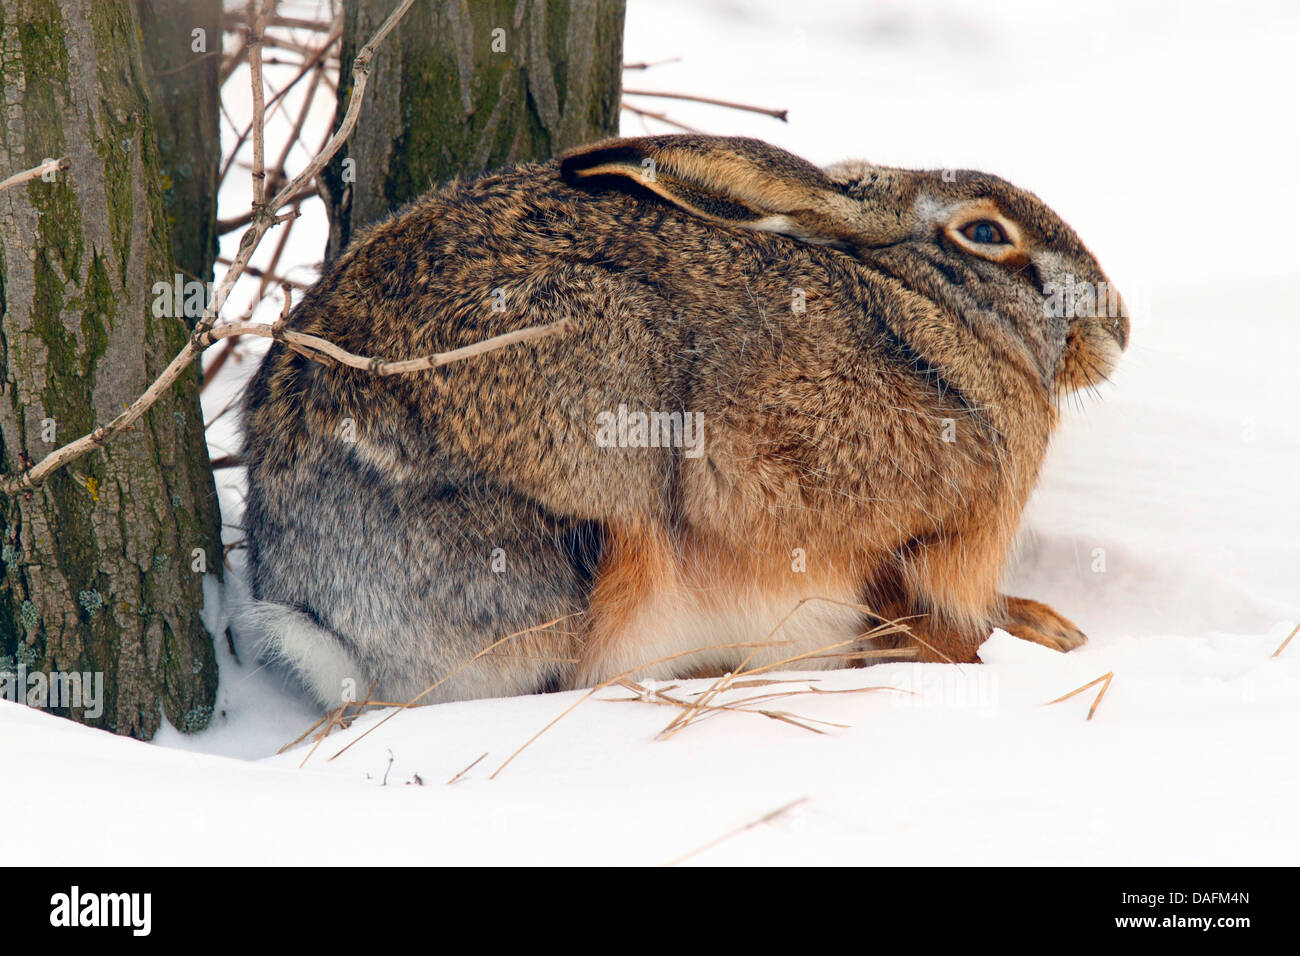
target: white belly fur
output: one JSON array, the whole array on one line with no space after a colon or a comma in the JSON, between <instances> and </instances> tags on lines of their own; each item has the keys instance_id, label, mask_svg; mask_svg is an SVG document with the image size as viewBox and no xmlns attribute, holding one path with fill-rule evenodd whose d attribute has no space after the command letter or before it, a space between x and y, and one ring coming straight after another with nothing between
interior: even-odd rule
<instances>
[{"instance_id":1,"label":"white belly fur","mask_svg":"<svg viewBox=\"0 0 1300 956\"><path fill-rule=\"evenodd\" d=\"M855 588L844 585L814 590L792 588L782 593L743 587L726 594L718 584L706 590L686 586L665 590L644 601L607 652L579 672L579 686L591 686L629 671L636 677L661 680L698 670L732 672L744 663L747 670L817 651L827 655L852 650L851 646L831 646L857 638L869 628L860 609L815 598L827 597L850 604L858 600ZM843 658L821 657L782 664L782 670L822 670L846 666ZM761 647L722 647L718 645L762 642ZM817 596L800 605L800 600L810 595Z\"/></svg>"}]
</instances>

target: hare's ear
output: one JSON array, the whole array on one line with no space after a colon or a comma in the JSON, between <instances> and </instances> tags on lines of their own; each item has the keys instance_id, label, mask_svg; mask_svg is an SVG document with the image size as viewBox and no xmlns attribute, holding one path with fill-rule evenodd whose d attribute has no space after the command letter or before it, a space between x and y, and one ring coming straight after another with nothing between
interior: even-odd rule
<instances>
[{"instance_id":1,"label":"hare's ear","mask_svg":"<svg viewBox=\"0 0 1300 956\"><path fill-rule=\"evenodd\" d=\"M735 226L780 233L809 242L841 245L870 244L874 224L859 203L849 198L817 167L789 153L755 139L699 136L659 136L605 141L568 152L560 160L561 174L568 183L595 187L648 190L695 216Z\"/></svg>"}]
</instances>

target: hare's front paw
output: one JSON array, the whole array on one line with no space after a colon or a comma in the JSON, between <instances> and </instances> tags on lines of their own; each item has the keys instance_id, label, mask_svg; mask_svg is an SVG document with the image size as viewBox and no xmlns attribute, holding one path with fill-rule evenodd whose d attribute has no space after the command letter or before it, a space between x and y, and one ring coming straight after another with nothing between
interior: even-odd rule
<instances>
[{"instance_id":1,"label":"hare's front paw","mask_svg":"<svg viewBox=\"0 0 1300 956\"><path fill-rule=\"evenodd\" d=\"M1087 642L1086 635L1073 623L1045 604L1031 600L1013 597L1004 597L1005 613L995 624L1015 636L1065 653Z\"/></svg>"}]
</instances>

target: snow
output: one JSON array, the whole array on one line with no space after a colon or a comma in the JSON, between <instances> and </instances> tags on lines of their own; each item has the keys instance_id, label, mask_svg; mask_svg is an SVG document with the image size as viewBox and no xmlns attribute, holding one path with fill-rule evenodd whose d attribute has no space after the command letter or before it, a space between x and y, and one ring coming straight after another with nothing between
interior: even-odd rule
<instances>
[{"instance_id":1,"label":"snow","mask_svg":"<svg viewBox=\"0 0 1300 956\"><path fill-rule=\"evenodd\" d=\"M205 620L216 634L222 680L213 727L192 737L166 726L153 744L121 739L0 700L0 811L12 822L6 855L52 863L658 863L1087 864L1294 864L1300 854L1300 821L1291 810L1300 787L1300 640L1271 657L1300 618L1300 433L1293 399L1299 346L1296 157L1300 138L1288 101L1299 86L1300 9L1291 4L1028 3L750 3L631 0L625 60L683 59L624 78L628 87L685 91L790 110L790 122L665 99L633 101L709 131L760 136L823 164L855 154L884 164L989 169L1037 192L1077 228L1131 305L1133 344L1101 400L1083 397L1058 434L1031 507L1007 591L1051 603L1090 633L1088 645L1066 656L994 633L975 667L889 663L865 670L807 674L795 687L886 689L788 699L773 706L844 726L819 734L752 714L724 713L656 740L674 712L606 690L577 706L492 779L491 774L583 692L441 705L399 713L333 761L328 758L384 718L368 714L318 747L275 753L319 718L285 677L260 667L236 634L237 661L224 640L225 608L243 586L237 573L206 587ZM256 366L252 348L204 395L210 419ZM310 282L324 218L295 234L293 278ZM226 522L239 522L239 474L217 474ZM1090 721L1096 687L1057 704L1047 703L1108 673L1115 675ZM232 415L212 437L214 455L239 448ZM245 207L248 188L239 181L222 197L224 211ZM640 119L625 116L624 133L644 132ZM445 783L486 753L457 783Z\"/></svg>"}]
</instances>

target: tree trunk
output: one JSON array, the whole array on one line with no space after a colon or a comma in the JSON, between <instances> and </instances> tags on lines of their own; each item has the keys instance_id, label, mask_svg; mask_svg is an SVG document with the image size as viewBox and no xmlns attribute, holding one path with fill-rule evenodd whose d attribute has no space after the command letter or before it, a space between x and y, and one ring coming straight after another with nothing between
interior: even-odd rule
<instances>
[{"instance_id":1,"label":"tree trunk","mask_svg":"<svg viewBox=\"0 0 1300 956\"><path fill-rule=\"evenodd\" d=\"M366 103L354 134L327 169L325 179L331 223L327 262L344 249L358 230L450 178L478 173L508 164L546 158L573 146L617 134L620 102L624 0L427 0L414 5L377 55ZM340 120L349 98L351 60L391 9L395 0L356 0L345 5L338 113Z\"/></svg>"},{"instance_id":2,"label":"tree trunk","mask_svg":"<svg viewBox=\"0 0 1300 956\"><path fill-rule=\"evenodd\" d=\"M221 157L218 75L221 67L222 7L220 0L133 0L146 50L145 64L148 71L153 125L157 139L164 201L176 269L189 279L212 282L218 247L217 223L217 191Z\"/></svg>"},{"instance_id":3,"label":"tree trunk","mask_svg":"<svg viewBox=\"0 0 1300 956\"><path fill-rule=\"evenodd\" d=\"M0 31L0 72L6 121L0 131L0 168L7 174L65 155L71 169L0 192L0 355L5 366L0 391L0 466L10 473L117 414L139 394L182 346L188 334L182 302L171 291L176 283L155 129L150 113L138 24L129 0L6 0ZM216 668L212 642L198 616L203 602L202 573L220 569L219 518L198 400L198 374L192 368L133 429L57 473L36 492L1 500L0 665L26 669L30 704L33 673L84 672L79 703L52 693L47 709L87 723L148 739L164 715L183 731L206 726L215 696ZM93 707L94 673L102 674L103 698Z\"/></svg>"}]
</instances>

